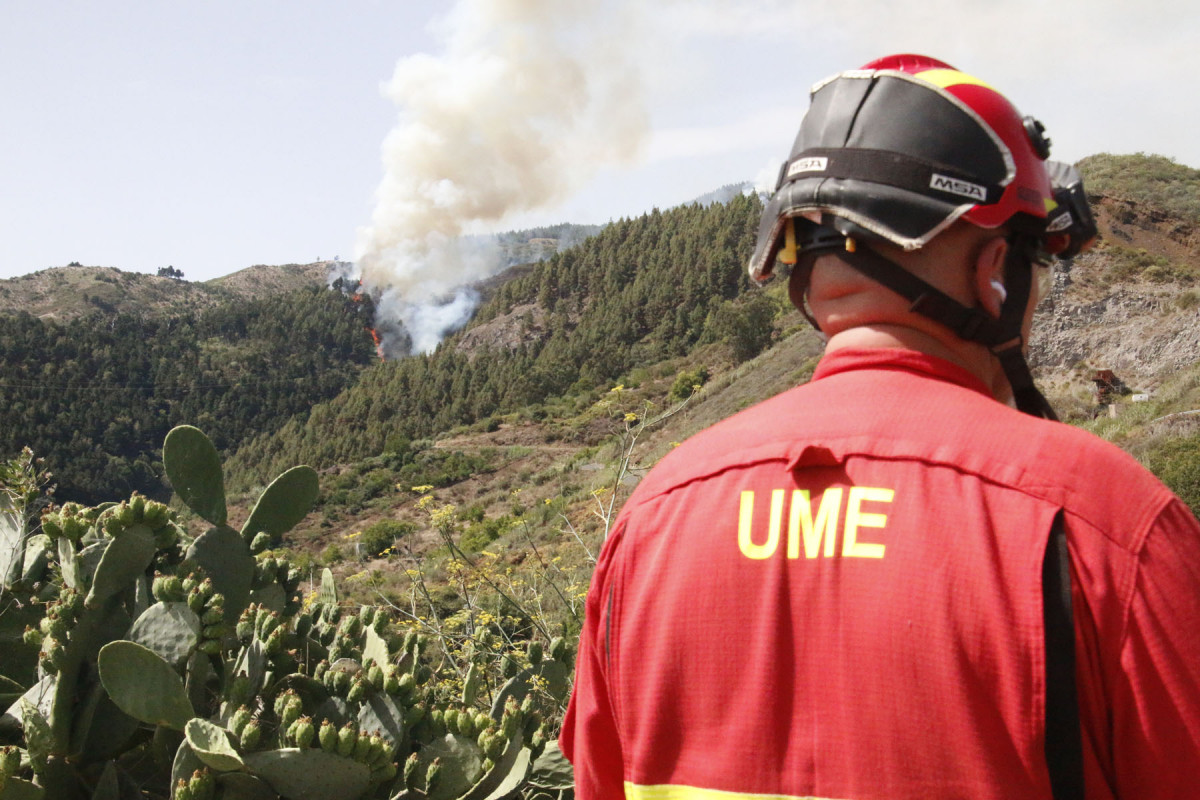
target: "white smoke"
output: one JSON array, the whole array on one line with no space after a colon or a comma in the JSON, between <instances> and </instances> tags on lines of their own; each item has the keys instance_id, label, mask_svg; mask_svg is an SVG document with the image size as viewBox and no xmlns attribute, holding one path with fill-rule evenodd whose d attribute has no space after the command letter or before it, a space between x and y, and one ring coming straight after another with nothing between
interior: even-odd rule
<instances>
[{"instance_id":1,"label":"white smoke","mask_svg":"<svg viewBox=\"0 0 1200 800\"><path fill-rule=\"evenodd\" d=\"M401 59L384 91L399 108L399 122L383 142L384 171L370 225L359 230L355 259L365 285L381 291L380 314L393 314L410 336L414 350L431 351L446 333L465 323L477 302L467 286L491 274L497 263L462 234L493 230L508 217L563 201L603 166L632 161L647 134L648 120L635 65L637 23L630 7L596 0L460 0L442 24L445 51L437 56L421 54Z\"/></svg>"}]
</instances>

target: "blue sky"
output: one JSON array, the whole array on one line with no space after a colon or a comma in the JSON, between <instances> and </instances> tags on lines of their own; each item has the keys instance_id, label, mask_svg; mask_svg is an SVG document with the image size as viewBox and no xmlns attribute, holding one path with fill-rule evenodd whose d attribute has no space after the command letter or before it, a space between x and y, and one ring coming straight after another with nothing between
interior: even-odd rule
<instances>
[{"instance_id":1,"label":"blue sky","mask_svg":"<svg viewBox=\"0 0 1200 800\"><path fill-rule=\"evenodd\" d=\"M532 177L507 217L491 208L466 230L507 229L562 221L601 222L688 200L724 183L753 179L783 160L815 80L889 52L929 52L989 81L1047 124L1058 159L1073 160L1094 152L1157 152L1200 167L1200 104L1195 104L1200 7L1182 2L1117 3L1106 0L928 0L920 4L857 0L818 4L801 0L664 0L652 4L607 0L520 0L285 2L156 3L0 0L0 278L74 262L148 272L169 264L200 281L256 264L354 258L365 229L391 214L376 192L387 173L380 148L420 117L421 96L471 98L482 110L457 109L454 153L481 167L508 156L489 154L486 132L510 123L519 135L524 106L502 96L511 82L561 76L577 67L580 86L546 85L547 97L570 106L585 92L590 100L575 116L533 119L548 141L564 144L561 185L542 187ZM518 72L473 96L463 73L491 60L509 32L537 51L541 35L553 38L564 61L543 76ZM540 15L556 17L542 28L526 24ZM627 140L622 148L599 148L619 135ZM420 162L436 171L437 153ZM460 179L455 191L475 192Z\"/></svg>"}]
</instances>

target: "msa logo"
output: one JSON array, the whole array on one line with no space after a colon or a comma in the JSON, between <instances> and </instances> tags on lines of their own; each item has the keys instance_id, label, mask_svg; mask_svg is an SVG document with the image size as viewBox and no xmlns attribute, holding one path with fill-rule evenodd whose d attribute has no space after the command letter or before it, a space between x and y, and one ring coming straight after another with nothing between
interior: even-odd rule
<instances>
[{"instance_id":1,"label":"msa logo","mask_svg":"<svg viewBox=\"0 0 1200 800\"><path fill-rule=\"evenodd\" d=\"M787 176L790 178L800 173L807 172L824 172L827 167L828 158L824 157L806 157L795 161L788 167Z\"/></svg>"},{"instance_id":2,"label":"msa logo","mask_svg":"<svg viewBox=\"0 0 1200 800\"><path fill-rule=\"evenodd\" d=\"M936 173L931 176L930 186L934 189L941 191L975 199L981 202L986 202L986 188L980 185Z\"/></svg>"},{"instance_id":3,"label":"msa logo","mask_svg":"<svg viewBox=\"0 0 1200 800\"><path fill-rule=\"evenodd\" d=\"M1046 230L1050 233L1055 233L1066 230L1071 227L1073 220L1072 216L1069 210L1063 212L1048 225Z\"/></svg>"}]
</instances>

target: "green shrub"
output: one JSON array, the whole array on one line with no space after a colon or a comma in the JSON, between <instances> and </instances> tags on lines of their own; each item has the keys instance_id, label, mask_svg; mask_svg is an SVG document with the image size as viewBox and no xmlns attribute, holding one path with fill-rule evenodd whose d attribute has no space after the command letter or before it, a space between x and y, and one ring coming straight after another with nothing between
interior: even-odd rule
<instances>
[{"instance_id":1,"label":"green shrub","mask_svg":"<svg viewBox=\"0 0 1200 800\"><path fill-rule=\"evenodd\" d=\"M358 540L361 545L363 554L368 557L376 557L384 554L392 548L398 539L415 531L417 526L411 522L395 520L381 520L365 528Z\"/></svg>"},{"instance_id":2,"label":"green shrub","mask_svg":"<svg viewBox=\"0 0 1200 800\"><path fill-rule=\"evenodd\" d=\"M1102 250L1109 260L1109 265L1104 276L1111 282L1133 280L1141 278L1157 283L1165 283L1174 281L1191 282L1195 276L1185 267L1175 264L1163 256L1149 253L1144 249L1128 248L1116 245L1109 245Z\"/></svg>"},{"instance_id":3,"label":"green shrub","mask_svg":"<svg viewBox=\"0 0 1200 800\"><path fill-rule=\"evenodd\" d=\"M702 366L692 370L685 370L679 372L670 391L670 395L673 399L681 401L686 399L699 387L704 385L709 380L709 373L706 367Z\"/></svg>"},{"instance_id":4,"label":"green shrub","mask_svg":"<svg viewBox=\"0 0 1200 800\"><path fill-rule=\"evenodd\" d=\"M1149 452L1146 457L1146 465L1191 508L1195 515L1200 509L1200 434L1194 434L1190 436L1173 439L1160 444Z\"/></svg>"},{"instance_id":5,"label":"green shrub","mask_svg":"<svg viewBox=\"0 0 1200 800\"><path fill-rule=\"evenodd\" d=\"M1175 306L1181 310L1188 310L1195 307L1200 304L1200 291L1194 290L1188 290L1177 296L1174 302Z\"/></svg>"},{"instance_id":6,"label":"green shrub","mask_svg":"<svg viewBox=\"0 0 1200 800\"><path fill-rule=\"evenodd\" d=\"M1140 206L1148 206L1168 212L1190 222L1200 222L1200 170L1180 164L1167 157L1140 153L1132 155L1116 155L1101 153L1084 159L1077 164L1089 192L1134 202Z\"/></svg>"},{"instance_id":7,"label":"green shrub","mask_svg":"<svg viewBox=\"0 0 1200 800\"><path fill-rule=\"evenodd\" d=\"M340 546L336 543L331 543L321 552L320 561L326 565L335 565L344 561L345 556Z\"/></svg>"},{"instance_id":8,"label":"green shrub","mask_svg":"<svg viewBox=\"0 0 1200 800\"><path fill-rule=\"evenodd\" d=\"M464 521L478 523L484 521L485 513L483 506L479 504L473 504L459 512L459 518Z\"/></svg>"},{"instance_id":9,"label":"green shrub","mask_svg":"<svg viewBox=\"0 0 1200 800\"><path fill-rule=\"evenodd\" d=\"M464 552L471 553L478 552L497 539L505 533L512 521L508 516L495 519L484 520L471 525L462 535L459 542L459 546Z\"/></svg>"}]
</instances>

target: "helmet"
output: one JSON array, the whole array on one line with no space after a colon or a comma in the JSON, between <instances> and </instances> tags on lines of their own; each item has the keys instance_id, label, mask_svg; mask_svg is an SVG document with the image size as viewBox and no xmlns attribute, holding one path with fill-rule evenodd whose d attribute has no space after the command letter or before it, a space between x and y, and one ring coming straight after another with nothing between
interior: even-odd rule
<instances>
[{"instance_id":1,"label":"helmet","mask_svg":"<svg viewBox=\"0 0 1200 800\"><path fill-rule=\"evenodd\" d=\"M811 104L763 215L749 273L760 282L771 276L776 261L796 265L792 280L793 297L803 297L814 256L836 250L845 263L911 301L911 310L950 328L958 337L986 345L1000 361L1021 411L1053 419L1055 413L1035 387L1022 351L1022 323L1031 289L1033 264L1056 252L1067 258L1089 245L1096 231L1077 172L1063 164L1048 172L1049 141L1040 122L1020 115L1006 98L989 85L934 58L894 54L829 79L813 87ZM1005 227L1009 244L1006 269L1007 295L998 318L964 305L877 252L871 242L887 242L907 250L918 250L960 218L982 228ZM800 299L800 310L817 326Z\"/></svg>"},{"instance_id":2,"label":"helmet","mask_svg":"<svg viewBox=\"0 0 1200 800\"><path fill-rule=\"evenodd\" d=\"M812 106L805 116L789 157L781 168L776 190L764 213L750 273L757 281L769 277L782 249L785 263L795 260L785 244L789 219L829 215L842 233L868 239L883 239L910 251L921 247L960 217L985 229L1007 225L1040 233L1054 201L1045 163L1050 148L1040 123L1020 115L1010 102L991 86L936 59L914 55L888 56L821 82L812 89Z\"/></svg>"}]
</instances>

